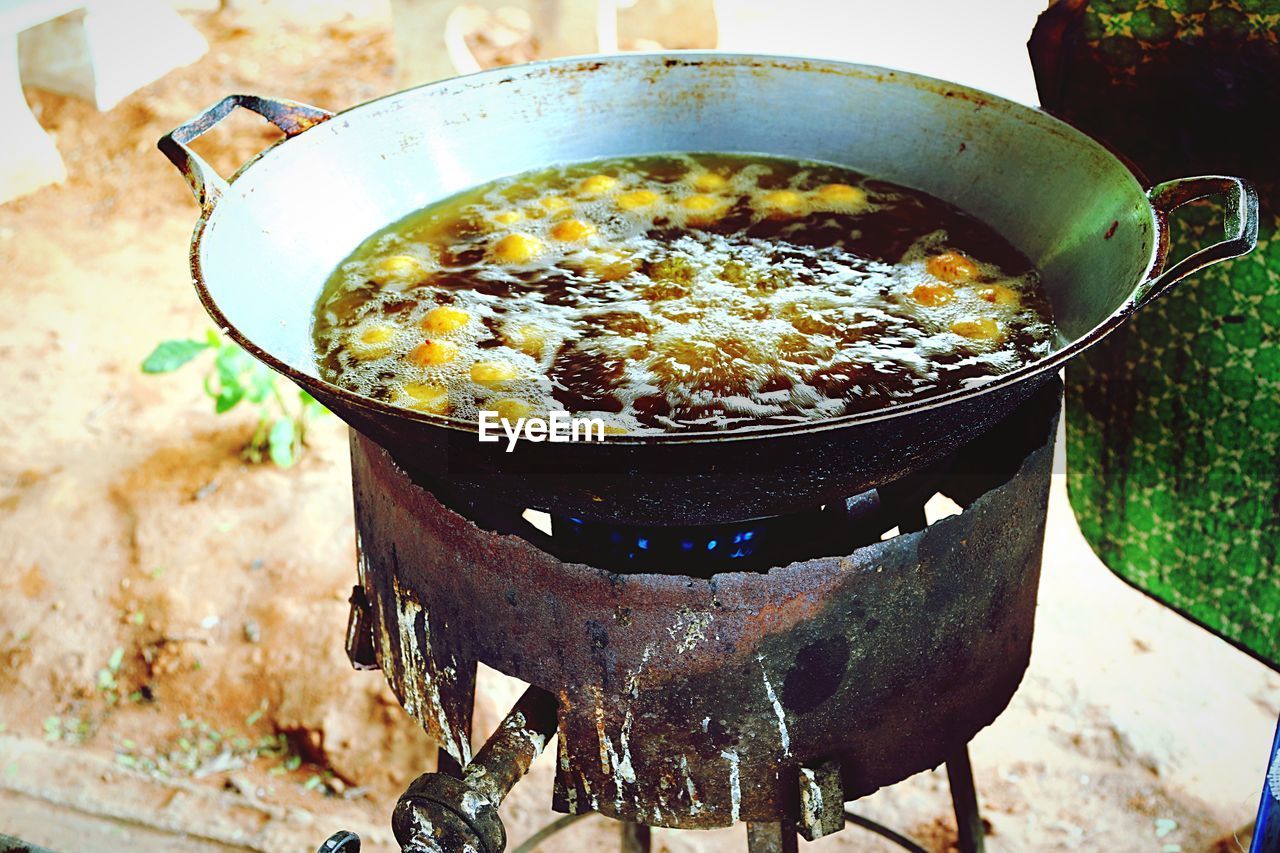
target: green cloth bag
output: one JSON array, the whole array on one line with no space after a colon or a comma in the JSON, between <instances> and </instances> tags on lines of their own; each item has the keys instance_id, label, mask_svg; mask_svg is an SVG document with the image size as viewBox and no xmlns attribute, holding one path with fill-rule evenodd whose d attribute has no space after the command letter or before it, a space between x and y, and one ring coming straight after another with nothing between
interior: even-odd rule
<instances>
[{"instance_id":1,"label":"green cloth bag","mask_svg":"<svg viewBox=\"0 0 1280 853\"><path fill-rule=\"evenodd\" d=\"M1272 666L1280 669L1280 247L1276 201L1280 88L1280 0L1187 0L1082 2L1063 0L1042 16L1030 45L1043 106L1116 149L1152 182L1198 174L1239 174L1259 186L1262 208L1258 249L1249 256L1210 267L1137 313L1130 322L1069 365L1066 372L1067 477L1071 504L1086 539L1109 568L1130 583ZM1221 238L1221 222L1211 202L1185 207L1171 224L1171 243L1182 255Z\"/></svg>"}]
</instances>

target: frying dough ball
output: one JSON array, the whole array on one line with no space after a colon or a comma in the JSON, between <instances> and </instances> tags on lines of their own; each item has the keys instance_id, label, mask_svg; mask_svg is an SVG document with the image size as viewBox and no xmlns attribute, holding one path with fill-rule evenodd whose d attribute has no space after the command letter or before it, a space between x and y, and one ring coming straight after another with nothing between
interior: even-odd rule
<instances>
[{"instance_id":1,"label":"frying dough ball","mask_svg":"<svg viewBox=\"0 0 1280 853\"><path fill-rule=\"evenodd\" d=\"M419 259L409 255L398 254L386 257L377 262L373 278L381 284L393 283L402 284L420 280L426 273L425 267Z\"/></svg>"},{"instance_id":2,"label":"frying dough ball","mask_svg":"<svg viewBox=\"0 0 1280 853\"><path fill-rule=\"evenodd\" d=\"M978 297L986 301L997 305L1010 306L1020 304L1020 298L1016 291L1004 286L996 284L989 284L977 287L974 292Z\"/></svg>"},{"instance_id":3,"label":"frying dough ball","mask_svg":"<svg viewBox=\"0 0 1280 853\"><path fill-rule=\"evenodd\" d=\"M571 204L568 200L560 196L554 195L549 195L541 198L539 201L540 206L545 210L553 213L563 211L570 208Z\"/></svg>"},{"instance_id":4,"label":"frying dough ball","mask_svg":"<svg viewBox=\"0 0 1280 853\"><path fill-rule=\"evenodd\" d=\"M865 191L858 187L840 183L822 185L815 194L824 205L838 209L857 207L865 203L867 198Z\"/></svg>"},{"instance_id":5,"label":"frying dough ball","mask_svg":"<svg viewBox=\"0 0 1280 853\"><path fill-rule=\"evenodd\" d=\"M683 199L680 203L682 207L686 212L688 220L691 224L707 224L720 218L724 211L724 200L705 194L694 194Z\"/></svg>"},{"instance_id":6,"label":"frying dough ball","mask_svg":"<svg viewBox=\"0 0 1280 853\"><path fill-rule=\"evenodd\" d=\"M973 280L979 273L978 267L972 260L962 253L948 251L930 257L926 263L926 269L930 274L937 278L950 283L963 283Z\"/></svg>"},{"instance_id":7,"label":"frying dough ball","mask_svg":"<svg viewBox=\"0 0 1280 853\"><path fill-rule=\"evenodd\" d=\"M449 341L432 339L424 342L409 353L409 360L421 367L435 366L447 363L455 359L459 353L458 346Z\"/></svg>"},{"instance_id":8,"label":"frying dough ball","mask_svg":"<svg viewBox=\"0 0 1280 853\"><path fill-rule=\"evenodd\" d=\"M349 344L350 351L359 359L370 359L380 357L390 351L392 338L395 332L393 327L380 324L366 327L357 334L353 334Z\"/></svg>"},{"instance_id":9,"label":"frying dough ball","mask_svg":"<svg viewBox=\"0 0 1280 853\"><path fill-rule=\"evenodd\" d=\"M545 342L545 336L542 330L535 326L526 324L510 329L504 330L503 337L508 345L535 358L541 355Z\"/></svg>"},{"instance_id":10,"label":"frying dough ball","mask_svg":"<svg viewBox=\"0 0 1280 853\"><path fill-rule=\"evenodd\" d=\"M989 341L998 339L1001 335L1000 328L997 322L990 318L976 318L953 322L950 327L952 332L968 339L975 340Z\"/></svg>"},{"instance_id":11,"label":"frying dough ball","mask_svg":"<svg viewBox=\"0 0 1280 853\"><path fill-rule=\"evenodd\" d=\"M761 198L762 205L772 218L787 218L795 215L801 211L805 200L801 194L793 190L783 190L768 191Z\"/></svg>"},{"instance_id":12,"label":"frying dough ball","mask_svg":"<svg viewBox=\"0 0 1280 853\"><path fill-rule=\"evenodd\" d=\"M407 406L420 411L435 414L447 414L450 408L447 389L441 386L423 383L406 383L402 388Z\"/></svg>"},{"instance_id":13,"label":"frying dough ball","mask_svg":"<svg viewBox=\"0 0 1280 853\"><path fill-rule=\"evenodd\" d=\"M615 200L618 207L624 210L634 210L648 207L658 202L662 196L652 190L642 189L620 194Z\"/></svg>"},{"instance_id":14,"label":"frying dough ball","mask_svg":"<svg viewBox=\"0 0 1280 853\"><path fill-rule=\"evenodd\" d=\"M395 331L389 326L379 325L367 328L360 336L360 342L367 344L379 344L390 340Z\"/></svg>"},{"instance_id":15,"label":"frying dough ball","mask_svg":"<svg viewBox=\"0 0 1280 853\"><path fill-rule=\"evenodd\" d=\"M602 281L613 281L623 278L636 268L636 262L629 256L618 250L612 249L605 249L591 254L581 261L581 265L584 270Z\"/></svg>"},{"instance_id":16,"label":"frying dough ball","mask_svg":"<svg viewBox=\"0 0 1280 853\"><path fill-rule=\"evenodd\" d=\"M955 295L954 289L946 284L938 283L923 283L916 286L911 293L911 298L918 303L927 307L936 307L951 301Z\"/></svg>"},{"instance_id":17,"label":"frying dough ball","mask_svg":"<svg viewBox=\"0 0 1280 853\"><path fill-rule=\"evenodd\" d=\"M578 185L579 192L588 195L598 195L606 193L614 188L618 183L618 179L609 175L601 174L597 174L581 180Z\"/></svg>"},{"instance_id":18,"label":"frying dough ball","mask_svg":"<svg viewBox=\"0 0 1280 853\"><path fill-rule=\"evenodd\" d=\"M423 318L421 322L422 329L437 334L443 334L454 330L466 325L470 320L470 314L460 309L450 306L439 306L430 310Z\"/></svg>"},{"instance_id":19,"label":"frying dough ball","mask_svg":"<svg viewBox=\"0 0 1280 853\"><path fill-rule=\"evenodd\" d=\"M499 387L516 378L518 374L517 368L509 362L494 360L476 361L470 368L470 375L473 381L489 387Z\"/></svg>"},{"instance_id":20,"label":"frying dough ball","mask_svg":"<svg viewBox=\"0 0 1280 853\"><path fill-rule=\"evenodd\" d=\"M713 172L699 172L689 177L689 182L695 190L701 193L708 193L717 191L723 189L728 183L727 179L721 175Z\"/></svg>"},{"instance_id":21,"label":"frying dough ball","mask_svg":"<svg viewBox=\"0 0 1280 853\"><path fill-rule=\"evenodd\" d=\"M590 223L577 219L568 219L557 223L550 229L550 234L554 239L564 242L579 242L587 239L596 233L596 227Z\"/></svg>"},{"instance_id":22,"label":"frying dough ball","mask_svg":"<svg viewBox=\"0 0 1280 853\"><path fill-rule=\"evenodd\" d=\"M544 245L540 239L534 236L520 232L516 232L508 235L497 241L492 248L492 257L501 263L519 265L527 264L542 253Z\"/></svg>"}]
</instances>

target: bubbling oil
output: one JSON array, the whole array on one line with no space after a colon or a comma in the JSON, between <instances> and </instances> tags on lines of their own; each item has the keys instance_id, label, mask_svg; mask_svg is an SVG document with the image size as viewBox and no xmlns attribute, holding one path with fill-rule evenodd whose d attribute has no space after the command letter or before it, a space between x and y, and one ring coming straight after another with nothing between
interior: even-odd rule
<instances>
[{"instance_id":1,"label":"bubbling oil","mask_svg":"<svg viewBox=\"0 0 1280 853\"><path fill-rule=\"evenodd\" d=\"M470 420L489 409L510 420L558 409L604 419L615 432L691 431L803 422L873 409L982 382L1049 354L1055 336L1048 304L1032 265L989 227L933 197L832 165L752 155L687 154L622 158L556 167L495 181L427 207L369 238L332 274L315 308L314 339L322 375L346 389L403 407Z\"/></svg>"}]
</instances>

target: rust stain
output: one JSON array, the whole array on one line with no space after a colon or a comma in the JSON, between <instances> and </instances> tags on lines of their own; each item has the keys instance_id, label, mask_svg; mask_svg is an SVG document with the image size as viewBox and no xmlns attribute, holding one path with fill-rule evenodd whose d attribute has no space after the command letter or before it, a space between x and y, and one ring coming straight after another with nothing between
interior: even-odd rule
<instances>
[{"instance_id":1,"label":"rust stain","mask_svg":"<svg viewBox=\"0 0 1280 853\"><path fill-rule=\"evenodd\" d=\"M556 808L576 813L590 809L623 819L692 829L799 816L794 781L811 762L836 761L849 772L831 777L852 798L932 765L994 718L1012 695L1029 657L1043 514L1060 386L1050 386L1033 409L1050 411L1034 430L1028 416L1011 418L1007 430L967 452L984 459L1009 446L1011 431L1038 445L1018 474L987 492L959 516L841 557L820 558L760 573L724 573L705 579L680 575L614 574L559 560L527 539L481 527L414 483L367 439L353 438L357 522L366 579L373 590L389 680L429 726L462 735L464 685L445 678L446 665L465 675L478 660L559 697ZM418 617L400 598L409 598L438 617L430 631L405 637L404 616Z\"/></svg>"}]
</instances>

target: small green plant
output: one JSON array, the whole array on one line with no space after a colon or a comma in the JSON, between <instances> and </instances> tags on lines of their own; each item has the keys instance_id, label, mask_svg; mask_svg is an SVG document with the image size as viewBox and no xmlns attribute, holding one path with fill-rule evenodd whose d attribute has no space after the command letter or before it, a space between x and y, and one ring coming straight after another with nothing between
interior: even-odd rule
<instances>
[{"instance_id":1,"label":"small green plant","mask_svg":"<svg viewBox=\"0 0 1280 853\"><path fill-rule=\"evenodd\" d=\"M177 370L207 351L214 353L212 362L203 379L204 392L213 400L216 414L224 414L244 401L258 406L258 425L241 454L248 462L260 463L268 459L281 468L293 465L305 445L306 429L310 418L326 411L307 391L298 389L296 404L279 387L286 383L232 342L224 340L215 332L209 331L204 340L177 339L161 342L141 364L142 373L163 375Z\"/></svg>"},{"instance_id":2,"label":"small green plant","mask_svg":"<svg viewBox=\"0 0 1280 853\"><path fill-rule=\"evenodd\" d=\"M105 667L99 670L97 676L97 688L103 695L108 705L113 705L118 702L120 697L117 677L123 662L125 651L123 647L117 647L110 656Z\"/></svg>"},{"instance_id":3,"label":"small green plant","mask_svg":"<svg viewBox=\"0 0 1280 853\"><path fill-rule=\"evenodd\" d=\"M158 778L189 776L201 777L241 769L261 759L281 760L271 768L272 775L282 775L287 771L274 772L284 764L295 770L304 762L293 750L284 734L266 734L255 738L249 733L242 734L232 729L221 731L203 720L190 718L183 714L179 718L179 733L168 740L152 746L142 746L130 739L117 740L115 760L118 765Z\"/></svg>"}]
</instances>

